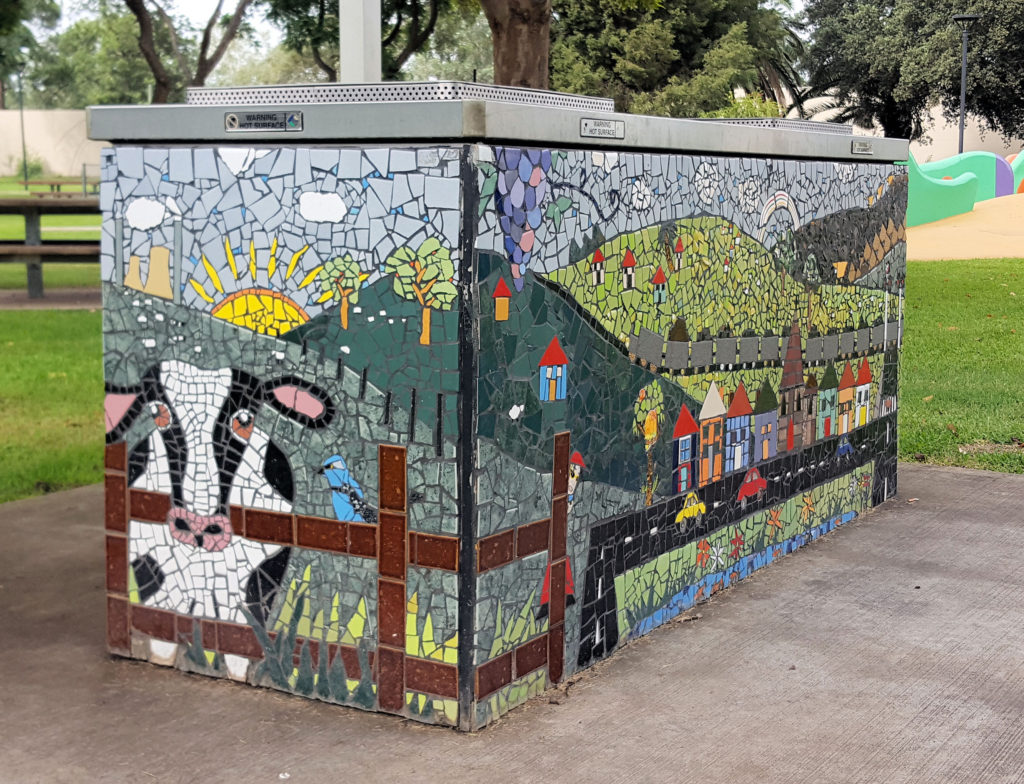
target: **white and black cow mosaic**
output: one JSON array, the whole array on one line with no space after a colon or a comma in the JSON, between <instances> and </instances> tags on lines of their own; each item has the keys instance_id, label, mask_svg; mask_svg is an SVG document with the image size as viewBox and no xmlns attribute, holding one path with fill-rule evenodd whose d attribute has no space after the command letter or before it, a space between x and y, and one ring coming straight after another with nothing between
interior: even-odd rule
<instances>
[{"instance_id":1,"label":"white and black cow mosaic","mask_svg":"<svg viewBox=\"0 0 1024 784\"><path fill-rule=\"evenodd\" d=\"M262 421L281 416L308 428L323 428L335 415L334 407L325 390L292 375L263 382L245 371L226 368L208 370L180 361L165 361L152 367L134 387L109 387L105 407L108 441L118 441L138 419L151 418L153 432L130 450L128 461L129 487L170 495L171 503L165 524L130 521L130 557L141 603L200 618L245 622L244 608L259 621L265 622L287 565L290 548L249 540L232 530L230 505L281 512L290 512L294 498L291 469L287 458L262 427Z\"/></svg>"}]
</instances>

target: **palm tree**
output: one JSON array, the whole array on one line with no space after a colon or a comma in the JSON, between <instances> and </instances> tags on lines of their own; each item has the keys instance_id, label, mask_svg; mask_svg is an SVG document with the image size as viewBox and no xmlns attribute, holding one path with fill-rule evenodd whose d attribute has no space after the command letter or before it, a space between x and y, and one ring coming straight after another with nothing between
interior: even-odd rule
<instances>
[{"instance_id":1,"label":"palm tree","mask_svg":"<svg viewBox=\"0 0 1024 784\"><path fill-rule=\"evenodd\" d=\"M756 82L749 85L748 90L756 90L785 109L801 108L806 81L800 68L800 63L807 51L801 35L807 29L804 20L793 11L791 0L778 0L773 6L758 9L757 14L761 17L760 23L749 25L753 32L750 43L758 50L755 62Z\"/></svg>"}]
</instances>

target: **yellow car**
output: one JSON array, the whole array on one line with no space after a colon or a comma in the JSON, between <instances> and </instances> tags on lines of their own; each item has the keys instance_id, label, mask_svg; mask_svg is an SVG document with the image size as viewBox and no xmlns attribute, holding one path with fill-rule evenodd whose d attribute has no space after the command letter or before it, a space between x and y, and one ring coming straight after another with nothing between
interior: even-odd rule
<instances>
[{"instance_id":1,"label":"yellow car","mask_svg":"<svg viewBox=\"0 0 1024 784\"><path fill-rule=\"evenodd\" d=\"M677 515L675 521L680 524L689 518L698 517L706 512L706 507L704 502L700 501L696 492L690 492L685 499L684 506Z\"/></svg>"}]
</instances>

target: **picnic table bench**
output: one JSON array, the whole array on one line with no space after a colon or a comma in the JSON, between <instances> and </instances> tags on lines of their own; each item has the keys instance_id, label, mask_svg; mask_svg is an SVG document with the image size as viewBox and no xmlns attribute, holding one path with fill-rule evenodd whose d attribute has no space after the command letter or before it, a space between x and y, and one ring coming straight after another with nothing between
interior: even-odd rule
<instances>
[{"instance_id":1,"label":"picnic table bench","mask_svg":"<svg viewBox=\"0 0 1024 784\"><path fill-rule=\"evenodd\" d=\"M63 186L81 186L82 194L87 190L97 193L99 186L99 180L87 180L83 179L79 180L57 179L41 179L37 180L27 180L26 185L49 186L49 193L64 195L61 190Z\"/></svg>"},{"instance_id":2,"label":"picnic table bench","mask_svg":"<svg viewBox=\"0 0 1024 784\"><path fill-rule=\"evenodd\" d=\"M21 214L25 221L25 242L0 242L0 262L24 261L26 265L28 294L31 299L43 298L42 263L99 261L99 242L41 242L41 215L48 214L90 215L99 213L99 199L95 196L78 196L50 200L20 197L0 200L0 214Z\"/></svg>"}]
</instances>

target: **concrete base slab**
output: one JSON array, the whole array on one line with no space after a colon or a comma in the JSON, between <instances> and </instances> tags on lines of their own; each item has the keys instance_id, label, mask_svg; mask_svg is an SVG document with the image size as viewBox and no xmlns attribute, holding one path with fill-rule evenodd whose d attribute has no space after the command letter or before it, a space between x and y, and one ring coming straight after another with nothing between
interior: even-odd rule
<instances>
[{"instance_id":1,"label":"concrete base slab","mask_svg":"<svg viewBox=\"0 0 1024 784\"><path fill-rule=\"evenodd\" d=\"M0 780L15 782L277 782L527 781L582 782L915 782L1024 781L1024 582L1019 565L1024 528L1024 476L901 465L899 498L729 589L678 621L617 653L612 659L472 736L108 656L104 652L101 488L91 487L0 506Z\"/></svg>"}]
</instances>

